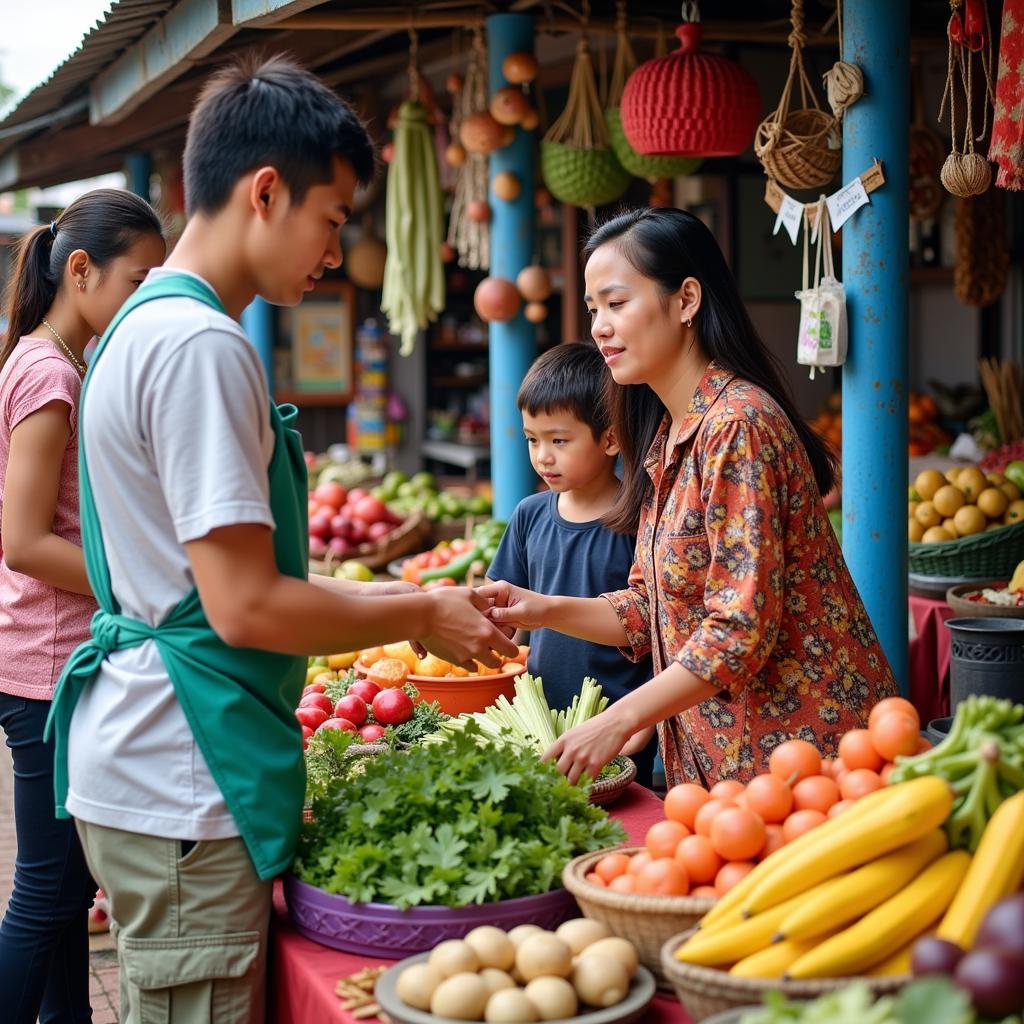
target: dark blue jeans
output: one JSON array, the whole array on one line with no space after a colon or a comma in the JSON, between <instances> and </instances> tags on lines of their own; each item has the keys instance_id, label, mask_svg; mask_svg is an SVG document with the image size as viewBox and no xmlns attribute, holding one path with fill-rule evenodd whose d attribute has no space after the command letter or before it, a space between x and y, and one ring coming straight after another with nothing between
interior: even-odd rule
<instances>
[{"instance_id":1,"label":"dark blue jeans","mask_svg":"<svg viewBox=\"0 0 1024 1024\"><path fill-rule=\"evenodd\" d=\"M72 819L57 820L54 813L53 746L42 739L50 703L0 693L0 724L13 755L14 777L14 804L17 844L14 889L0 928L0 1019L14 1024L62 1024L78 1024L92 1020L89 996L89 958L87 916L95 891Z\"/></svg>"}]
</instances>

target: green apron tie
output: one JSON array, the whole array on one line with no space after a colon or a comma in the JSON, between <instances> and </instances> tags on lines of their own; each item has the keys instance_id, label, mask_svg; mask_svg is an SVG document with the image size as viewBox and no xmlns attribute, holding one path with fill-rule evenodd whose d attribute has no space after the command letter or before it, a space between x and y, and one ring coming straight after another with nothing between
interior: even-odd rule
<instances>
[{"instance_id":1,"label":"green apron tie","mask_svg":"<svg viewBox=\"0 0 1024 1024\"><path fill-rule=\"evenodd\" d=\"M46 729L55 742L55 795L57 817L67 817L67 742L75 705L110 653L154 641L196 741L238 827L261 879L273 877L291 864L300 827L305 778L300 727L293 713L305 679L305 658L227 646L210 627L194 587L157 627L122 615L112 591L103 538L93 496L85 452L84 397L97 362L123 318L143 303L164 298L191 298L225 313L217 295L201 281L187 274L167 274L145 283L123 306L101 339L83 386L79 434L80 513L86 568L99 608L91 622L91 638L73 652L58 681ZM298 411L270 404L269 416L276 443L268 471L276 564L282 574L304 579L308 570L307 527L307 475L300 436L291 427Z\"/></svg>"}]
</instances>

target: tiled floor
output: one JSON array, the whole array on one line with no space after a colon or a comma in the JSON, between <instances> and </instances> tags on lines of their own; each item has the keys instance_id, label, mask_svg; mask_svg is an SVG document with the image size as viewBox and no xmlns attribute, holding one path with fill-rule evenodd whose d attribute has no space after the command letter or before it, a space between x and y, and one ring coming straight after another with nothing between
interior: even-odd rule
<instances>
[{"instance_id":1,"label":"tiled floor","mask_svg":"<svg viewBox=\"0 0 1024 1024\"><path fill-rule=\"evenodd\" d=\"M118 1024L118 971L115 951L109 932L91 937L90 976L91 1003L93 1010L93 1024ZM0 743L0 916L4 912L10 895L13 877L16 847L12 798L13 773L10 753L6 745Z\"/></svg>"}]
</instances>

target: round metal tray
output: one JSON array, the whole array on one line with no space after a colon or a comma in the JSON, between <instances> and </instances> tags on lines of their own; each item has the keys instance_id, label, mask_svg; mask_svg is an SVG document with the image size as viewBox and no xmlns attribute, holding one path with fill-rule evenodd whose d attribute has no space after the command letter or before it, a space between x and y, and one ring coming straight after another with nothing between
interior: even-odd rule
<instances>
[{"instance_id":1,"label":"round metal tray","mask_svg":"<svg viewBox=\"0 0 1024 1024\"><path fill-rule=\"evenodd\" d=\"M940 600L944 600L949 589L955 586L970 584L976 584L980 587L989 582L989 578L985 577L980 578L957 576L952 577L940 576L929 576L908 572L908 588L910 593L920 596Z\"/></svg>"}]
</instances>

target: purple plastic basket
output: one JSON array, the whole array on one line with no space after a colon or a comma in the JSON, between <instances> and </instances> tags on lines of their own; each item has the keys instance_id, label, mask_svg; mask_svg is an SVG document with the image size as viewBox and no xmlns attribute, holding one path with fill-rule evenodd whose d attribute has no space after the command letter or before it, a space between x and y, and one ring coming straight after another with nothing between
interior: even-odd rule
<instances>
[{"instance_id":1,"label":"purple plastic basket","mask_svg":"<svg viewBox=\"0 0 1024 1024\"><path fill-rule=\"evenodd\" d=\"M572 917L579 916L579 910L573 896L562 888L540 895L459 908L440 907L416 907L403 911L389 904L371 903L359 904L306 883L289 874L284 877L284 892L292 921L297 930L306 937L321 944L359 955L397 959L427 951L443 940L463 937L474 928L484 924L494 925L507 930L524 923L532 923L551 930Z\"/></svg>"}]
</instances>

